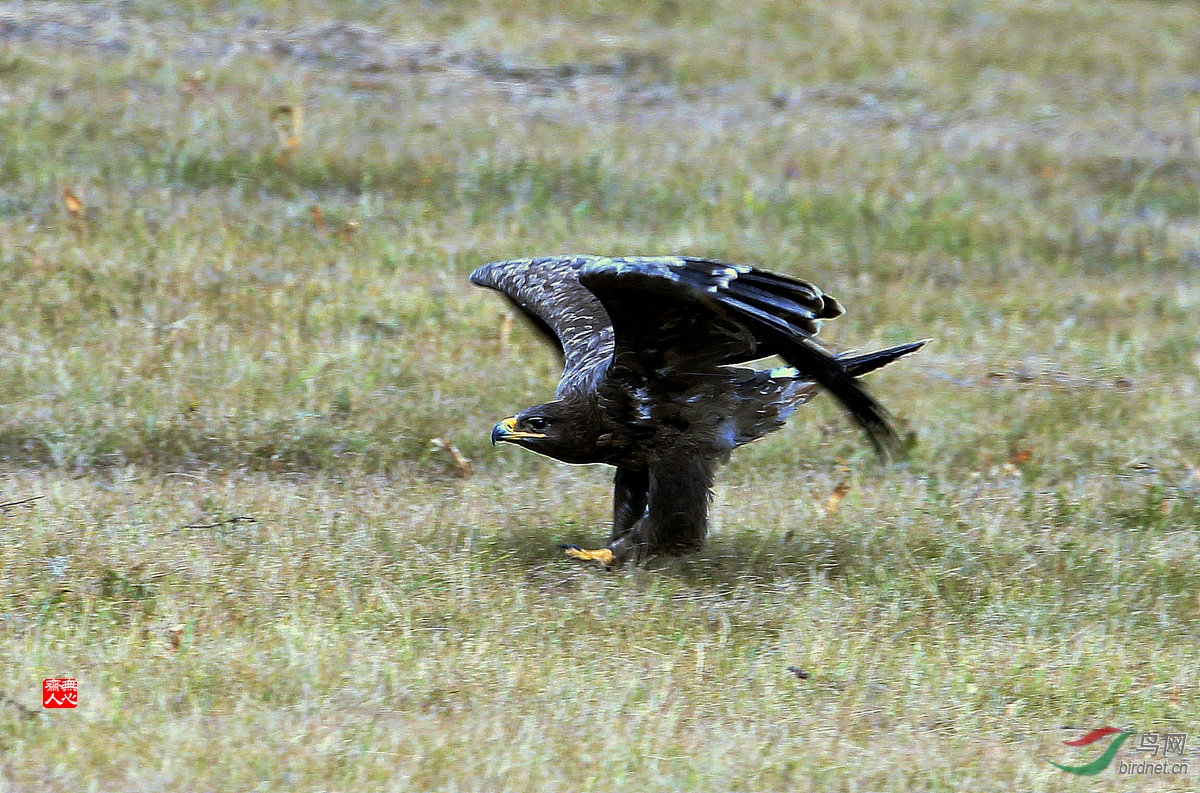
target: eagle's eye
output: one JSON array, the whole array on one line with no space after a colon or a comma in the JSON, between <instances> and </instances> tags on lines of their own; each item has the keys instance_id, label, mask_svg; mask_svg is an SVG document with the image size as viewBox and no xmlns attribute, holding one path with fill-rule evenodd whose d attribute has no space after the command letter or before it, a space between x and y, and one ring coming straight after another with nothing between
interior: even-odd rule
<instances>
[{"instance_id":1,"label":"eagle's eye","mask_svg":"<svg viewBox=\"0 0 1200 793\"><path fill-rule=\"evenodd\" d=\"M524 423L531 429L535 431L540 431L545 430L549 423L547 419L539 416L533 416L526 419Z\"/></svg>"}]
</instances>

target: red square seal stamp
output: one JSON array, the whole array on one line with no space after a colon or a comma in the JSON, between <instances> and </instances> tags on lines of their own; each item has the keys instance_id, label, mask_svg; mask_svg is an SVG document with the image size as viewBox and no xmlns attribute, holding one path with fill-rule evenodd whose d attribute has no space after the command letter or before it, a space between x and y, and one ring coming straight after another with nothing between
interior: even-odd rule
<instances>
[{"instance_id":1,"label":"red square seal stamp","mask_svg":"<svg viewBox=\"0 0 1200 793\"><path fill-rule=\"evenodd\" d=\"M43 708L76 708L78 703L78 684L76 678L51 678L43 680Z\"/></svg>"}]
</instances>

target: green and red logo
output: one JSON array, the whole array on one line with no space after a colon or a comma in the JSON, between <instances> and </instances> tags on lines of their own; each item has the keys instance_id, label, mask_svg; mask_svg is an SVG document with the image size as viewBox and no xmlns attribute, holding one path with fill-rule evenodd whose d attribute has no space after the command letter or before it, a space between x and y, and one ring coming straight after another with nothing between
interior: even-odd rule
<instances>
[{"instance_id":1,"label":"green and red logo","mask_svg":"<svg viewBox=\"0 0 1200 793\"><path fill-rule=\"evenodd\" d=\"M1105 726L1091 731L1076 740L1064 740L1063 744L1074 747L1088 746L1111 735L1116 735L1104 752L1091 762L1077 766L1071 766L1049 761L1054 766L1069 773L1077 775L1095 775L1105 770L1112 762L1123 743L1134 733L1109 726Z\"/></svg>"}]
</instances>

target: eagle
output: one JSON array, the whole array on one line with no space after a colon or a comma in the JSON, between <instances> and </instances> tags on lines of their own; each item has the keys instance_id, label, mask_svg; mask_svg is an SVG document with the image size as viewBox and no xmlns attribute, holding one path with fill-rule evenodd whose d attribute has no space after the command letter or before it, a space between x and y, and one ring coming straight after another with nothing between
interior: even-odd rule
<instances>
[{"instance_id":1,"label":"eagle","mask_svg":"<svg viewBox=\"0 0 1200 793\"><path fill-rule=\"evenodd\" d=\"M903 449L887 412L856 379L924 346L926 339L862 355L832 355L814 341L820 322L843 314L842 304L811 283L747 266L685 256L637 256L614 258L586 254L492 261L471 273L472 283L499 291L536 326L561 353L564 366L553 400L527 408L493 426L491 441L511 443L566 463L615 466L612 530L607 544L596 551L562 545L569 555L610 567L662 555L683 555L699 550L705 542L715 471L734 449L779 429L798 407L821 389L831 392L863 429L877 452L886 457ZM742 365L776 355L788 365L754 369Z\"/></svg>"}]
</instances>

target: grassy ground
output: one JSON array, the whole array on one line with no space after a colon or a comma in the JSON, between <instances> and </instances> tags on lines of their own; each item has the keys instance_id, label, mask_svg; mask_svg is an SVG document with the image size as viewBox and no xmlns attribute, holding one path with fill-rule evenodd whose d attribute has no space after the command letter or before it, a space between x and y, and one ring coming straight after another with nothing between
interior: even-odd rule
<instances>
[{"instance_id":1,"label":"grassy ground","mask_svg":"<svg viewBox=\"0 0 1200 793\"><path fill-rule=\"evenodd\" d=\"M0 4L0 501L37 500L0 507L0 790L1056 790L1195 789L1200 773L1200 640L1200 350L1195 323L1200 310L1199 11L1187 4L1135 2L587 3L134 3ZM910 461L882 468L828 399L805 408L788 429L739 452L719 483L710 547L688 559L607 574L559 559L556 542L595 542L607 532L608 472L570 468L486 442L492 422L551 393L557 362L523 326L505 333L502 301L467 284L466 273L489 260L554 252L704 254L811 277L850 307L823 335L840 350L935 337L920 355L871 378L874 391L918 438ZM1190 775L1071 777L1046 762L1085 763L1100 752L1059 743L1106 723L1141 732L1189 732ZM77 676L80 708L42 712L39 680ZM469 479L444 444L470 458Z\"/></svg>"}]
</instances>

